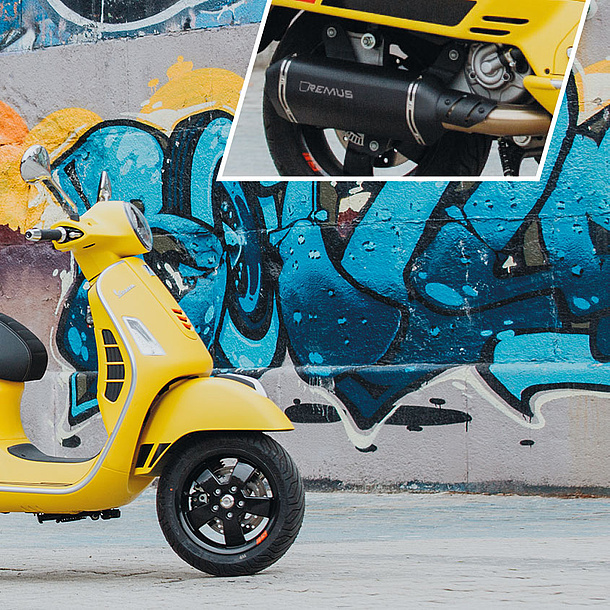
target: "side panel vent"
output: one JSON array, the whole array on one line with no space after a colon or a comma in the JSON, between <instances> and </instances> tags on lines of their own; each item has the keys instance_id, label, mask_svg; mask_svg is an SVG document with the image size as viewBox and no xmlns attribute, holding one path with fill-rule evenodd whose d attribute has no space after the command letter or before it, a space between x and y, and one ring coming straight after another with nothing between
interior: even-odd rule
<instances>
[{"instance_id":1,"label":"side panel vent","mask_svg":"<svg viewBox=\"0 0 610 610\"><path fill-rule=\"evenodd\" d=\"M472 33L489 35L490 36L505 36L511 33L509 30L505 30L486 28L477 27L473 27L469 29Z\"/></svg>"},{"instance_id":2,"label":"side panel vent","mask_svg":"<svg viewBox=\"0 0 610 610\"><path fill-rule=\"evenodd\" d=\"M496 16L484 16L483 19L485 21L499 23L511 24L516 25L524 25L530 22L529 20L524 18L519 18Z\"/></svg>"},{"instance_id":3,"label":"side panel vent","mask_svg":"<svg viewBox=\"0 0 610 610\"><path fill-rule=\"evenodd\" d=\"M124 384L125 372L124 361L116 340L112 332L105 328L102 332L102 336L106 357L106 376L107 380L104 395L108 401L113 402L117 401Z\"/></svg>"},{"instance_id":4,"label":"side panel vent","mask_svg":"<svg viewBox=\"0 0 610 610\"><path fill-rule=\"evenodd\" d=\"M191 330L192 326L188 318L184 312L180 309L178 308L172 308L172 312L174 313L176 317L183 326L189 330Z\"/></svg>"}]
</instances>

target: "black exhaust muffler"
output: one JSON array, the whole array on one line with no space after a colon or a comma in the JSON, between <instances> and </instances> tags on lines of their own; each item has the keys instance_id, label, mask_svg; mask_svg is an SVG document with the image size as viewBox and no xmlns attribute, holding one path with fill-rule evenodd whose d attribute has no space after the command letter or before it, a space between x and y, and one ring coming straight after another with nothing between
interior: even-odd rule
<instances>
[{"instance_id":1,"label":"black exhaust muffler","mask_svg":"<svg viewBox=\"0 0 610 610\"><path fill-rule=\"evenodd\" d=\"M506 114L508 106L499 107L496 102L475 95L449 89L440 81L430 76L413 78L405 71L326 58L303 58L294 56L285 58L271 65L266 72L265 92L279 116L290 122L324 128L332 128L402 141L412 141L423 146L431 145L439 139L447 129L468 132L486 133L485 125L495 110L501 108ZM542 118L534 113L541 126L519 125L519 120L510 121L513 134L498 133L489 135L524 135L539 131L551 123L547 112ZM514 119L527 116L517 107L511 107ZM491 121L496 129L498 121Z\"/></svg>"}]
</instances>

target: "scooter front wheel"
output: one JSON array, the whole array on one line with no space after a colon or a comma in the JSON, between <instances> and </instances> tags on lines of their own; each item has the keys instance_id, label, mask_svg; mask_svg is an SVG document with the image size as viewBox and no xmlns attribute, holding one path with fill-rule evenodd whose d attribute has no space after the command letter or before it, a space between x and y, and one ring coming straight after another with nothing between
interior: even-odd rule
<instances>
[{"instance_id":1,"label":"scooter front wheel","mask_svg":"<svg viewBox=\"0 0 610 610\"><path fill-rule=\"evenodd\" d=\"M268 567L282 557L294 541L300 529L304 513L304 491L300 476L292 459L278 443L260 432L197 437L174 451L162 472L157 491L157 512L161 528L169 544L180 557L194 567L210 574L221 576L250 575Z\"/></svg>"}]
</instances>

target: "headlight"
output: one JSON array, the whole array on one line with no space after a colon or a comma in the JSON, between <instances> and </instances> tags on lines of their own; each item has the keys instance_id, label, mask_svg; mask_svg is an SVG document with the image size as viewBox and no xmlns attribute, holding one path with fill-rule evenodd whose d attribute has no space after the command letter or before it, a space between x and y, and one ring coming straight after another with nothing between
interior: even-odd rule
<instances>
[{"instance_id":1,"label":"headlight","mask_svg":"<svg viewBox=\"0 0 610 610\"><path fill-rule=\"evenodd\" d=\"M152 233L148 222L140 210L130 203L125 202L125 210L132 228L142 244L148 252L152 249L153 241Z\"/></svg>"}]
</instances>

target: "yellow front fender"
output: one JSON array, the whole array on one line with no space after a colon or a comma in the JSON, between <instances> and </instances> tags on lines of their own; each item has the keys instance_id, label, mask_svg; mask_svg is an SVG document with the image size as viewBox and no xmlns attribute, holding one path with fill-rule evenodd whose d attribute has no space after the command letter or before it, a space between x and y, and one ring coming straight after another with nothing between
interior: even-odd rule
<instances>
[{"instance_id":1,"label":"yellow front fender","mask_svg":"<svg viewBox=\"0 0 610 610\"><path fill-rule=\"evenodd\" d=\"M289 419L272 401L248 386L232 379L217 377L203 377L180 382L163 395L153 407L142 432L135 455L134 474L139 475L157 474L156 470L170 446L180 439L192 433L203 431L284 431L295 429Z\"/></svg>"}]
</instances>

